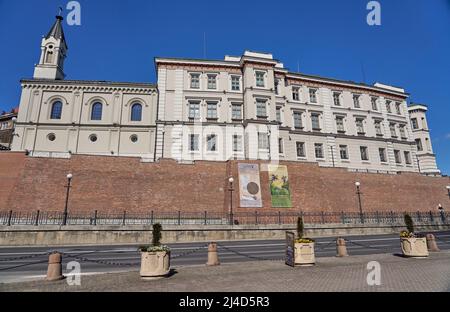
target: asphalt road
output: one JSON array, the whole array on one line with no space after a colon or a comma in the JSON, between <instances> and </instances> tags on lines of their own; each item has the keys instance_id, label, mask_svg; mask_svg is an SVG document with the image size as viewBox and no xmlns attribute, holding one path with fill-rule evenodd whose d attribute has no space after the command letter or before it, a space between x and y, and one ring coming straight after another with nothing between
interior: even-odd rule
<instances>
[{"instance_id":1,"label":"asphalt road","mask_svg":"<svg viewBox=\"0 0 450 312\"><path fill-rule=\"evenodd\" d=\"M0 247L0 283L6 283L33 280L45 277L48 260L48 252L56 250L63 253L63 273L70 274L70 270L65 267L69 261L78 261L81 265L81 274L86 275L107 272L115 272L134 271L139 270L140 254L137 250L138 246L130 245L109 246L81 246L59 247ZM284 258L285 246L284 240L247 240L245 241L229 241L219 242L219 258L221 263L226 263L261 260L280 260ZM387 253L401 253L398 235L372 235L368 236L347 236L347 250L350 255L363 255ZM207 243L179 243L170 245L172 252L171 266L175 267L197 265L204 265L207 260ZM316 239L315 253L317 258L336 256L335 237L325 237ZM450 250L450 231L434 232L439 248L443 250Z\"/></svg>"}]
</instances>

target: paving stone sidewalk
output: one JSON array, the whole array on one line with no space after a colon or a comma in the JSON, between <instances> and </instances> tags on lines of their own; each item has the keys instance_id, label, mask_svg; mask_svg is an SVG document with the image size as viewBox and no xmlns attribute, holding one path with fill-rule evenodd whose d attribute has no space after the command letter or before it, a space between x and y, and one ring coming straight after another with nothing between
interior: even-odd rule
<instances>
[{"instance_id":1,"label":"paving stone sidewalk","mask_svg":"<svg viewBox=\"0 0 450 312\"><path fill-rule=\"evenodd\" d=\"M338 258L334 257L317 259L317 264L312 267L300 267L292 268L279 261L257 261L226 264L214 267L198 266L175 267L175 273L168 278L154 281L144 281L140 279L138 272L116 273L109 273L81 277L81 286L69 286L65 280L54 282L38 281L10 284L0 284L0 291L37 291L41 292L50 291L86 291L91 292L114 291L124 292L133 291L164 292L209 292L213 291L232 292L255 291L259 292L322 291L328 292L349 291L450 291L450 252L431 253L429 258L422 259L404 258L396 255L384 254ZM369 286L366 281L368 272L367 265L371 261L378 261L381 266L381 286Z\"/></svg>"}]
</instances>

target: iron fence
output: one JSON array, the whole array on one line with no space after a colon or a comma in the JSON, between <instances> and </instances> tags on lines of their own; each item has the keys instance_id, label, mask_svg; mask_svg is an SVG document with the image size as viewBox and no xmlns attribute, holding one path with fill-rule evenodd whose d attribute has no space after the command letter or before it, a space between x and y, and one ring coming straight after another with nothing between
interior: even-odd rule
<instances>
[{"instance_id":1,"label":"iron fence","mask_svg":"<svg viewBox=\"0 0 450 312\"><path fill-rule=\"evenodd\" d=\"M450 217L449 213L431 212L378 212L378 211L360 214L359 212L327 212L323 211L313 212L291 211L270 211L272 212L254 210L245 212L237 212L233 214L210 212L160 212L150 211L146 213L139 213L123 211L116 213L108 213L95 211L89 212L68 212L67 219L67 225L85 225L89 226L108 225L124 226L129 225L151 225L157 223L165 225L227 225L231 224L238 225L292 225L297 222L297 218L301 216L306 224L404 224L404 214L409 213L417 225L436 224L447 224ZM11 211L0 211L0 225L7 226L22 225L29 226L52 225L63 225L64 212L46 211L24 212L9 210Z\"/></svg>"}]
</instances>

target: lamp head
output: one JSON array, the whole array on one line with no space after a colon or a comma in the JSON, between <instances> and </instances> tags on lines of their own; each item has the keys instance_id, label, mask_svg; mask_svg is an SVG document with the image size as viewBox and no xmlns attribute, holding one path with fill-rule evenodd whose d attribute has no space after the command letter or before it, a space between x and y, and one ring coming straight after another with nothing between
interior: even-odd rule
<instances>
[{"instance_id":1,"label":"lamp head","mask_svg":"<svg viewBox=\"0 0 450 312\"><path fill-rule=\"evenodd\" d=\"M235 182L234 181L234 178L232 177L231 177L227 180L231 183Z\"/></svg>"},{"instance_id":2,"label":"lamp head","mask_svg":"<svg viewBox=\"0 0 450 312\"><path fill-rule=\"evenodd\" d=\"M69 180L73 178L73 176L70 172L68 175L67 173L67 179L69 179Z\"/></svg>"},{"instance_id":3,"label":"lamp head","mask_svg":"<svg viewBox=\"0 0 450 312\"><path fill-rule=\"evenodd\" d=\"M358 187L362 184L359 182L355 182L355 186Z\"/></svg>"}]
</instances>

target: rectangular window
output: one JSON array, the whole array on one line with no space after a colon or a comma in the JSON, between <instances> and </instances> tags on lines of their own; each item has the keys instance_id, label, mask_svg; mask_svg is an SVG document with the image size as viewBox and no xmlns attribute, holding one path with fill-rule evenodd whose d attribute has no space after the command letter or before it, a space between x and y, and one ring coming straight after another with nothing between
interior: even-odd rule
<instances>
[{"instance_id":1,"label":"rectangular window","mask_svg":"<svg viewBox=\"0 0 450 312\"><path fill-rule=\"evenodd\" d=\"M233 151L236 152L241 152L242 150L242 136L240 135L233 135Z\"/></svg>"},{"instance_id":2,"label":"rectangular window","mask_svg":"<svg viewBox=\"0 0 450 312\"><path fill-rule=\"evenodd\" d=\"M361 156L361 160L366 161L368 161L369 160L368 149L366 146L361 146L360 149Z\"/></svg>"},{"instance_id":3,"label":"rectangular window","mask_svg":"<svg viewBox=\"0 0 450 312\"><path fill-rule=\"evenodd\" d=\"M377 136L381 136L383 135L381 125L381 121L379 120L375 120L374 123L375 131Z\"/></svg>"},{"instance_id":4,"label":"rectangular window","mask_svg":"<svg viewBox=\"0 0 450 312\"><path fill-rule=\"evenodd\" d=\"M199 151L199 135L197 134L191 134L189 137L189 143L190 151Z\"/></svg>"},{"instance_id":5,"label":"rectangular window","mask_svg":"<svg viewBox=\"0 0 450 312\"><path fill-rule=\"evenodd\" d=\"M305 143L303 142L296 142L297 157L305 157L306 153L305 152Z\"/></svg>"},{"instance_id":6,"label":"rectangular window","mask_svg":"<svg viewBox=\"0 0 450 312\"><path fill-rule=\"evenodd\" d=\"M396 138L397 138L396 128L396 124L394 123L390 123L389 129L390 128L391 137Z\"/></svg>"},{"instance_id":7,"label":"rectangular window","mask_svg":"<svg viewBox=\"0 0 450 312\"><path fill-rule=\"evenodd\" d=\"M396 113L399 115L401 115L401 104L400 102L396 102L395 105L396 109Z\"/></svg>"},{"instance_id":8,"label":"rectangular window","mask_svg":"<svg viewBox=\"0 0 450 312\"><path fill-rule=\"evenodd\" d=\"M321 130L320 125L319 114L311 114L312 129L315 130Z\"/></svg>"},{"instance_id":9,"label":"rectangular window","mask_svg":"<svg viewBox=\"0 0 450 312\"><path fill-rule=\"evenodd\" d=\"M386 103L386 109L388 113L392 113L391 106L391 101L387 100Z\"/></svg>"},{"instance_id":10,"label":"rectangular window","mask_svg":"<svg viewBox=\"0 0 450 312\"><path fill-rule=\"evenodd\" d=\"M402 160L401 159L401 155L399 150L394 150L395 161L397 164L401 164Z\"/></svg>"},{"instance_id":11,"label":"rectangular window","mask_svg":"<svg viewBox=\"0 0 450 312\"><path fill-rule=\"evenodd\" d=\"M386 149L384 148L379 148L379 152L380 162L387 162L386 151Z\"/></svg>"},{"instance_id":12,"label":"rectangular window","mask_svg":"<svg viewBox=\"0 0 450 312\"><path fill-rule=\"evenodd\" d=\"M240 91L240 76L231 76L231 87L232 91Z\"/></svg>"},{"instance_id":13,"label":"rectangular window","mask_svg":"<svg viewBox=\"0 0 450 312\"><path fill-rule=\"evenodd\" d=\"M281 123L282 122L281 113L281 107L276 107L276 118L277 122Z\"/></svg>"},{"instance_id":14,"label":"rectangular window","mask_svg":"<svg viewBox=\"0 0 450 312\"><path fill-rule=\"evenodd\" d=\"M294 124L294 128L297 129L301 129L303 128L302 123L302 113L297 111L294 111L293 114Z\"/></svg>"},{"instance_id":15,"label":"rectangular window","mask_svg":"<svg viewBox=\"0 0 450 312\"><path fill-rule=\"evenodd\" d=\"M217 136L214 134L212 134L207 136L207 151L216 151Z\"/></svg>"},{"instance_id":16,"label":"rectangular window","mask_svg":"<svg viewBox=\"0 0 450 312\"><path fill-rule=\"evenodd\" d=\"M417 118L412 118L411 121L412 128L413 130L417 130L419 127L418 128L418 123Z\"/></svg>"},{"instance_id":17,"label":"rectangular window","mask_svg":"<svg viewBox=\"0 0 450 312\"><path fill-rule=\"evenodd\" d=\"M423 147L421 139L415 139L416 144L418 152L419 151L423 151Z\"/></svg>"},{"instance_id":18,"label":"rectangular window","mask_svg":"<svg viewBox=\"0 0 450 312\"><path fill-rule=\"evenodd\" d=\"M399 128L400 136L402 139L406 139L406 134L405 127L404 125L400 125Z\"/></svg>"},{"instance_id":19,"label":"rectangular window","mask_svg":"<svg viewBox=\"0 0 450 312\"><path fill-rule=\"evenodd\" d=\"M266 101L264 100L257 99L257 117L260 118L267 118L266 105Z\"/></svg>"},{"instance_id":20,"label":"rectangular window","mask_svg":"<svg viewBox=\"0 0 450 312\"><path fill-rule=\"evenodd\" d=\"M232 119L235 120L241 120L242 118L242 105L238 104L232 104Z\"/></svg>"},{"instance_id":21,"label":"rectangular window","mask_svg":"<svg viewBox=\"0 0 450 312\"><path fill-rule=\"evenodd\" d=\"M411 164L411 157L410 152L406 151L404 152L405 162L407 164Z\"/></svg>"},{"instance_id":22,"label":"rectangular window","mask_svg":"<svg viewBox=\"0 0 450 312\"><path fill-rule=\"evenodd\" d=\"M348 149L347 145L341 145L339 146L340 152L340 158L344 160L347 160L349 158L348 155Z\"/></svg>"},{"instance_id":23,"label":"rectangular window","mask_svg":"<svg viewBox=\"0 0 450 312\"><path fill-rule=\"evenodd\" d=\"M371 97L372 110L377 111L378 109L377 102L377 98L375 97Z\"/></svg>"},{"instance_id":24,"label":"rectangular window","mask_svg":"<svg viewBox=\"0 0 450 312\"><path fill-rule=\"evenodd\" d=\"M317 103L317 89L309 89L309 95L311 104L312 103Z\"/></svg>"},{"instance_id":25,"label":"rectangular window","mask_svg":"<svg viewBox=\"0 0 450 312\"><path fill-rule=\"evenodd\" d=\"M283 139L281 138L279 138L278 143L279 153L282 154L283 154L284 151L283 146Z\"/></svg>"},{"instance_id":26,"label":"rectangular window","mask_svg":"<svg viewBox=\"0 0 450 312\"><path fill-rule=\"evenodd\" d=\"M190 73L190 87L193 89L199 89L200 87L200 74L196 73L192 73L191 75Z\"/></svg>"},{"instance_id":27,"label":"rectangular window","mask_svg":"<svg viewBox=\"0 0 450 312\"><path fill-rule=\"evenodd\" d=\"M264 87L265 85L264 77L265 73L265 72L260 71L256 71L255 76L256 74L256 86L259 87Z\"/></svg>"},{"instance_id":28,"label":"rectangular window","mask_svg":"<svg viewBox=\"0 0 450 312\"><path fill-rule=\"evenodd\" d=\"M339 92L333 92L333 101L335 106L341 106L340 99L341 93Z\"/></svg>"},{"instance_id":29,"label":"rectangular window","mask_svg":"<svg viewBox=\"0 0 450 312\"><path fill-rule=\"evenodd\" d=\"M323 144L317 143L315 145L315 157L319 159L323 159L324 157L323 148Z\"/></svg>"},{"instance_id":30,"label":"rectangular window","mask_svg":"<svg viewBox=\"0 0 450 312\"><path fill-rule=\"evenodd\" d=\"M294 101L299 101L299 87L292 87L292 97Z\"/></svg>"},{"instance_id":31,"label":"rectangular window","mask_svg":"<svg viewBox=\"0 0 450 312\"><path fill-rule=\"evenodd\" d=\"M217 87L217 75L213 74L208 74L207 76L208 82L207 87L208 85L208 89L216 89Z\"/></svg>"},{"instance_id":32,"label":"rectangular window","mask_svg":"<svg viewBox=\"0 0 450 312\"><path fill-rule=\"evenodd\" d=\"M336 124L337 132L343 133L345 132L344 121L344 117L342 116L336 116Z\"/></svg>"},{"instance_id":33,"label":"rectangular window","mask_svg":"<svg viewBox=\"0 0 450 312\"><path fill-rule=\"evenodd\" d=\"M276 95L280 94L279 93L279 79L275 79L274 84L274 90Z\"/></svg>"},{"instance_id":34,"label":"rectangular window","mask_svg":"<svg viewBox=\"0 0 450 312\"><path fill-rule=\"evenodd\" d=\"M212 103L208 102L207 105L207 119L217 119L217 103Z\"/></svg>"},{"instance_id":35,"label":"rectangular window","mask_svg":"<svg viewBox=\"0 0 450 312\"><path fill-rule=\"evenodd\" d=\"M269 148L268 135L267 133L258 133L258 145L259 149L267 149Z\"/></svg>"},{"instance_id":36,"label":"rectangular window","mask_svg":"<svg viewBox=\"0 0 450 312\"><path fill-rule=\"evenodd\" d=\"M364 119L360 118L357 118L356 121L357 134L365 134L364 127Z\"/></svg>"},{"instance_id":37,"label":"rectangular window","mask_svg":"<svg viewBox=\"0 0 450 312\"><path fill-rule=\"evenodd\" d=\"M189 105L189 119L193 119L192 120L196 119L200 119L200 102L190 102Z\"/></svg>"},{"instance_id":38,"label":"rectangular window","mask_svg":"<svg viewBox=\"0 0 450 312\"><path fill-rule=\"evenodd\" d=\"M354 94L353 97L354 108L360 108L360 95L356 94Z\"/></svg>"}]
</instances>

